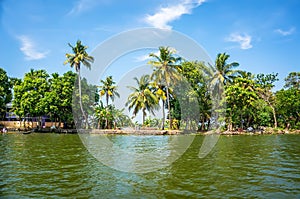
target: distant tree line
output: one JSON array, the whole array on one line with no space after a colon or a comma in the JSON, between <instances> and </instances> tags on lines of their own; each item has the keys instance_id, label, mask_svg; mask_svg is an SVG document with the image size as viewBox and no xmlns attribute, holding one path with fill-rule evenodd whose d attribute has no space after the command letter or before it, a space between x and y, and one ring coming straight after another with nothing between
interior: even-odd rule
<instances>
[{"instance_id":1,"label":"distant tree line","mask_svg":"<svg viewBox=\"0 0 300 199\"><path fill-rule=\"evenodd\" d=\"M152 74L147 74L134 78L137 86L131 86L126 105L135 117L141 111L143 116L142 125L154 126L164 129L167 125L169 129L188 128L195 125L198 130L209 130L216 121L225 130L245 129L249 127L257 128L261 126L279 128L300 129L300 72L291 72L285 79L285 85L281 90L273 91L275 83L278 79L278 74L254 74L236 69L240 65L236 62L228 63L230 56L225 53L218 54L213 65L199 61L189 61L178 56L175 50L165 47L159 47L159 55L151 53L149 63L153 69ZM124 114L124 109L120 110L113 105L114 98L120 97L112 75L100 81L99 85L89 85L86 79L80 77L80 67L82 62L87 68L94 59L85 52L87 48L78 41L75 46L70 45L72 53L66 55L67 59L65 63L69 63L71 67L75 67L76 73L69 71L62 75L55 73L50 75L44 70L31 70L21 79L8 77L6 72L0 67L0 115L3 121L5 118L6 104L12 101L15 114L22 118L29 117L40 117L46 115L50 117L52 121L78 125L83 128L102 128L107 129L133 125L130 117ZM149 117L157 110L162 111L163 118ZM212 93L217 93L223 97L217 99ZM80 102L78 107L73 102ZM73 112L79 113L74 116Z\"/></svg>"}]
</instances>

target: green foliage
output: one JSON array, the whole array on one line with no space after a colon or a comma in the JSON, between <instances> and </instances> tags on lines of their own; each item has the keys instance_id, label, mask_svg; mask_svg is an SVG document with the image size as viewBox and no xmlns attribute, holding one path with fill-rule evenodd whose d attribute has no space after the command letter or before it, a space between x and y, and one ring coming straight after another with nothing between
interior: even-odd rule
<instances>
[{"instance_id":1,"label":"green foliage","mask_svg":"<svg viewBox=\"0 0 300 199\"><path fill-rule=\"evenodd\" d=\"M52 74L51 78L45 70L35 70L31 69L31 71L25 74L24 78L20 81L15 81L14 92L13 108L16 114L21 117L29 116L34 117L39 117L47 115L54 121L65 122L71 124L73 123L72 108L72 100L76 75L76 74L70 71L60 76L56 73Z\"/></svg>"},{"instance_id":2,"label":"green foliage","mask_svg":"<svg viewBox=\"0 0 300 199\"><path fill-rule=\"evenodd\" d=\"M100 97L105 96L106 100L106 106L108 106L109 100L110 98L113 102L115 97L120 97L119 93L115 90L117 90L117 86L115 86L115 82L113 80L112 76L108 76L105 80L101 80L102 85L100 86L99 87L100 90L99 91Z\"/></svg>"},{"instance_id":3,"label":"green foliage","mask_svg":"<svg viewBox=\"0 0 300 199\"><path fill-rule=\"evenodd\" d=\"M159 47L159 55L151 53L149 56L154 59L148 62L153 66L153 73L149 75L143 75L140 79L134 78L137 83L136 87L130 87L132 92L128 97L126 105L135 117L141 110L143 115L143 125L150 127L157 127L161 124L163 130L166 123L170 129L199 127L199 130L209 130L217 121L223 129L225 124L228 130L240 128L266 126L276 130L285 128L300 129L300 72L291 72L285 79L285 88L273 93L274 84L278 79L278 74L255 74L245 71L234 70L239 65L237 62L227 63L230 56L225 53L218 54L215 61L214 66L196 61L184 61L179 57L175 55L175 51L168 47ZM77 124L81 127L87 127L93 125L99 128L116 128L133 125L131 119L124 113L124 109L120 110L111 104L109 100L114 101L115 97L120 97L112 76L108 76L105 80L101 80L101 86L89 85L86 79L80 77L80 67L82 63L89 69L94 59L86 53L87 46L83 46L79 40L75 46L70 45L73 53L66 54L67 59L65 63L75 68L77 74L70 71L61 76L55 73L50 76L45 70L32 70L25 74L23 79L9 78L4 70L0 68L0 114L3 119L6 104L12 100L12 86L14 90L13 108L16 114L22 117L31 116L39 117L45 115L51 116L51 120L73 124L73 111ZM145 117L150 113L154 114L154 111L158 109L161 101L163 117L160 121L158 118ZM101 101L99 97L105 97L106 106ZM165 117L165 109L168 109L168 116ZM212 94L218 94L223 96L216 96ZM224 113L222 107L226 107ZM225 100L220 100L224 96Z\"/></svg>"},{"instance_id":4,"label":"green foliage","mask_svg":"<svg viewBox=\"0 0 300 199\"><path fill-rule=\"evenodd\" d=\"M1 68L0 69L0 119L1 117L2 121L5 116L6 108L6 104L10 102L12 98L12 92L11 90L13 85L11 84L13 83L12 81L7 75L6 71Z\"/></svg>"},{"instance_id":5,"label":"green foliage","mask_svg":"<svg viewBox=\"0 0 300 199\"><path fill-rule=\"evenodd\" d=\"M82 77L81 82L81 89L75 86L74 93L73 91L72 105L72 109L75 122L77 122L76 125L78 127L86 127L93 125L93 121L92 118L94 114L94 108L93 108L98 101L95 101L98 99L97 95L98 91L96 85L88 84L87 79ZM83 115L81 110L83 110L80 108L83 108L85 114ZM81 102L78 107L78 102L80 102L81 100Z\"/></svg>"},{"instance_id":6,"label":"green foliage","mask_svg":"<svg viewBox=\"0 0 300 199\"><path fill-rule=\"evenodd\" d=\"M248 126L250 125L251 121L255 116L255 103L258 98L256 91L255 84L254 80L246 78L240 77L236 77L231 84L226 86L225 95L226 93L227 116L227 122L231 127L229 128L236 127L243 128L245 124Z\"/></svg>"},{"instance_id":7,"label":"green foliage","mask_svg":"<svg viewBox=\"0 0 300 199\"><path fill-rule=\"evenodd\" d=\"M169 97L169 88L172 81L173 83L177 81L181 78L178 72L180 70L180 66L179 64L181 61L181 57L175 56L176 51L169 48L170 47L165 47L161 46L160 48L159 46L159 55L152 53L151 52L149 56L155 59L150 61L149 60L149 64L153 66L153 72L151 78L152 79L159 85L161 85L165 87L166 95L166 101L168 109L168 117L171 121L171 107ZM163 124L162 129L164 129L164 111L163 114ZM171 125L170 123L170 127L171 129Z\"/></svg>"},{"instance_id":8,"label":"green foliage","mask_svg":"<svg viewBox=\"0 0 300 199\"><path fill-rule=\"evenodd\" d=\"M144 124L144 126L149 127L158 127L161 122L158 118L151 118L150 116L146 118Z\"/></svg>"},{"instance_id":9,"label":"green foliage","mask_svg":"<svg viewBox=\"0 0 300 199\"><path fill-rule=\"evenodd\" d=\"M300 117L300 89L297 89L293 87L290 88L284 91L283 89L276 92L276 108L279 120L279 126L283 128L286 128L299 129Z\"/></svg>"},{"instance_id":10,"label":"green foliage","mask_svg":"<svg viewBox=\"0 0 300 199\"><path fill-rule=\"evenodd\" d=\"M78 40L75 46L72 46L70 43L68 44L71 48L73 53L66 53L66 58L67 58L64 63L64 64L68 64L69 63L71 67L75 67L75 69L78 74L78 87L79 99L79 103L82 115L83 115L85 124L85 128L88 128L88 117L83 108L83 105L82 92L80 70L81 64L85 65L89 70L91 66L91 64L94 60L94 58L87 53L86 50L89 47L82 45L80 40ZM81 118L76 118L76 120L79 124L81 121L77 120Z\"/></svg>"},{"instance_id":11,"label":"green foliage","mask_svg":"<svg viewBox=\"0 0 300 199\"><path fill-rule=\"evenodd\" d=\"M72 107L72 99L74 88L76 78L76 74L70 71L60 76L56 73L52 74L52 78L49 80L50 84L50 88L49 92L46 93L45 102L46 103L48 103L44 111L47 115L51 116L52 119L66 122L67 123L72 124L73 122Z\"/></svg>"},{"instance_id":12,"label":"green foliage","mask_svg":"<svg viewBox=\"0 0 300 199\"><path fill-rule=\"evenodd\" d=\"M285 83L284 87L287 88L294 88L299 90L300 88L300 72L291 72L285 79Z\"/></svg>"},{"instance_id":13,"label":"green foliage","mask_svg":"<svg viewBox=\"0 0 300 199\"><path fill-rule=\"evenodd\" d=\"M124 108L120 110L115 108L115 106L111 105L104 107L102 102L100 102L95 108L95 115L98 121L97 126L97 128L106 129L111 129L112 127L115 129L119 128L117 127L122 127L131 126L133 125L131 120L127 115L122 112L124 112Z\"/></svg>"},{"instance_id":14,"label":"green foliage","mask_svg":"<svg viewBox=\"0 0 300 199\"><path fill-rule=\"evenodd\" d=\"M91 66L91 62L95 61L94 60L94 59L91 55L90 57L86 51L86 48L87 50L88 46L83 46L80 40L78 40L75 46L73 46L69 43L68 42L69 47L71 47L73 53L66 53L66 58L67 58L64 63L65 64L70 64L71 67L75 67L76 72L78 72L80 71L81 63L87 67L88 68L92 67Z\"/></svg>"},{"instance_id":15,"label":"green foliage","mask_svg":"<svg viewBox=\"0 0 300 199\"><path fill-rule=\"evenodd\" d=\"M272 116L272 110L267 104L264 100L260 99L259 99L255 101L254 108L255 106L254 112L255 110L253 117L254 115L254 119L252 123L252 124L249 125L257 127L259 126L270 127L272 126L273 119Z\"/></svg>"},{"instance_id":16,"label":"green foliage","mask_svg":"<svg viewBox=\"0 0 300 199\"><path fill-rule=\"evenodd\" d=\"M185 109L185 114L182 115L184 121L187 125L192 118L199 120L201 124L200 126L200 130L208 130L209 125L207 125L210 118L211 112L211 97L208 88L209 85L207 84L208 80L206 75L203 70L206 66L201 62L190 62L186 61L182 63L180 73L186 78L188 85L184 90L180 91L181 95L181 100L184 105ZM197 100L197 106L192 105L196 103L192 100ZM194 110L198 106L199 110ZM180 85L181 89L184 87ZM178 117L175 119L179 119Z\"/></svg>"},{"instance_id":17,"label":"green foliage","mask_svg":"<svg viewBox=\"0 0 300 199\"><path fill-rule=\"evenodd\" d=\"M44 70L36 70L31 69L30 73L26 73L22 81L14 86L14 90L15 98L14 96L13 106L16 114L22 117L24 117L28 115L36 117L41 116L45 114L45 110L47 106L47 100L45 100L46 94L50 88L49 80L48 82L49 77L48 73Z\"/></svg>"},{"instance_id":18,"label":"green foliage","mask_svg":"<svg viewBox=\"0 0 300 199\"><path fill-rule=\"evenodd\" d=\"M147 115L146 110L151 113L154 114L154 110L159 108L158 107L158 99L154 93L153 94L150 82L150 76L148 75L143 75L140 79L134 78L137 84L137 87L129 87L132 91L132 93L128 96L128 100L126 104L127 107L128 105L129 111L133 109L133 113L135 117L140 110L141 110L143 115L143 119L142 123L144 124L145 119L146 115Z\"/></svg>"},{"instance_id":19,"label":"green foliage","mask_svg":"<svg viewBox=\"0 0 300 199\"><path fill-rule=\"evenodd\" d=\"M277 128L278 125L276 112L275 107L275 97L271 89L274 87L274 83L278 80L277 75L278 77L278 73L274 74L258 74L256 78L257 88L257 92L261 99L265 101L270 108L271 108L273 116L274 128Z\"/></svg>"}]
</instances>

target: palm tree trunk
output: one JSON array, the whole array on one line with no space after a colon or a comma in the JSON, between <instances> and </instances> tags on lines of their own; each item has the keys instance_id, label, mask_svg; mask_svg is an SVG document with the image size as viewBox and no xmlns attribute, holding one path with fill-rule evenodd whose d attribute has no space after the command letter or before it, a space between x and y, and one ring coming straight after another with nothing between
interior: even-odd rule
<instances>
[{"instance_id":1,"label":"palm tree trunk","mask_svg":"<svg viewBox=\"0 0 300 199\"><path fill-rule=\"evenodd\" d=\"M270 106L272 110L274 121L274 128L277 128L278 124L277 126L277 120L275 108L270 104Z\"/></svg>"},{"instance_id":2,"label":"palm tree trunk","mask_svg":"<svg viewBox=\"0 0 300 199\"><path fill-rule=\"evenodd\" d=\"M78 79L79 93L79 98L80 108L85 120L85 128L89 127L87 125L87 117L84 112L82 104L82 100L81 85L80 70L78 70Z\"/></svg>"},{"instance_id":3,"label":"palm tree trunk","mask_svg":"<svg viewBox=\"0 0 300 199\"><path fill-rule=\"evenodd\" d=\"M142 112L143 112L142 122L142 126L144 126L145 118L146 112L145 114L145 110L144 108Z\"/></svg>"},{"instance_id":4,"label":"palm tree trunk","mask_svg":"<svg viewBox=\"0 0 300 199\"><path fill-rule=\"evenodd\" d=\"M163 106L162 111L163 115L162 120L162 128L161 126L162 130L164 130L165 116L165 112L164 105L165 107L165 102L166 101L162 100L162 108Z\"/></svg>"},{"instance_id":5,"label":"palm tree trunk","mask_svg":"<svg viewBox=\"0 0 300 199\"><path fill-rule=\"evenodd\" d=\"M167 98L168 108L169 122L169 128L171 131L172 127L172 120L170 110L170 104L169 95L168 86L166 86L166 90Z\"/></svg>"},{"instance_id":6,"label":"palm tree trunk","mask_svg":"<svg viewBox=\"0 0 300 199\"><path fill-rule=\"evenodd\" d=\"M106 104L107 106L105 107L108 107L109 97L107 92L106 95Z\"/></svg>"}]
</instances>

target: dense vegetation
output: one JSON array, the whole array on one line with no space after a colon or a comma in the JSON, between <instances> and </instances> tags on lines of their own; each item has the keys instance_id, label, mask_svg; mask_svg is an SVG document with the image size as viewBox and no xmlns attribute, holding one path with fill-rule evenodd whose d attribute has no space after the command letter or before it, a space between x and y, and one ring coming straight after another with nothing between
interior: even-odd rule
<instances>
[{"instance_id":1,"label":"dense vegetation","mask_svg":"<svg viewBox=\"0 0 300 199\"><path fill-rule=\"evenodd\" d=\"M159 55L151 54L149 63L153 68L153 73L135 77L136 85L130 88L132 92L128 94L127 107L135 117L140 110L143 116L142 125L158 127L162 129L166 127L175 129L196 126L198 130L209 130L216 122L225 130L245 129L249 127L257 128L261 126L268 127L294 129L300 129L300 72L291 72L285 79L285 87L275 92L273 90L278 74L254 74L236 69L240 65L236 62L228 63L230 56L225 53L218 54L213 66L196 60L192 61L185 60L177 56L175 51L167 47L159 47ZM113 105L114 98L119 97L118 89L112 75L101 81L99 85L88 85L87 80L80 77L80 69L81 63L89 68L91 63L94 59L85 52L87 48L78 41L74 48L71 44L72 53L66 55L67 59L65 63L75 68L76 73L70 71L62 75L55 73L50 75L44 70L31 70L21 79L9 78L4 70L0 68L0 110L2 121L5 116L5 105L12 100L12 89L14 94L13 103L13 111L21 118L26 116L39 117L46 115L54 121L69 123L75 123L83 128L103 128L107 129L133 125L130 117L123 113L124 109L120 110ZM151 118L149 114L156 110L161 110L163 118ZM73 118L72 110L78 114ZM79 102L79 108L74 102Z\"/></svg>"}]
</instances>

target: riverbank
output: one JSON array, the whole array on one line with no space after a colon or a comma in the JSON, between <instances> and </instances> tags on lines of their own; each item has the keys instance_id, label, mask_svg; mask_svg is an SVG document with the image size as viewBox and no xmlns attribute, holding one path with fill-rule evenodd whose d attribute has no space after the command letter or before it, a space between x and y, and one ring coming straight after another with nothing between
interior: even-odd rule
<instances>
[{"instance_id":1,"label":"riverbank","mask_svg":"<svg viewBox=\"0 0 300 199\"><path fill-rule=\"evenodd\" d=\"M214 133L215 132L207 131L201 131L194 132L196 131L180 130L168 130L148 129L137 129L139 130L133 129L121 129L117 130L107 129L94 129L91 131L87 131L83 130L82 132L88 132L92 134L110 134L131 135L177 135L190 134L205 135L209 135ZM224 131L217 134L224 135L251 135L282 134L300 134L300 130L282 130L270 128L266 128L265 130L249 132L245 130L241 131Z\"/></svg>"},{"instance_id":2,"label":"riverbank","mask_svg":"<svg viewBox=\"0 0 300 199\"><path fill-rule=\"evenodd\" d=\"M209 135L213 133L214 132L208 131L203 131L199 132L183 130L169 130L147 129L93 129L91 130L79 130L79 134L80 133L85 133L105 135L182 135L186 134L203 135ZM256 135L279 134L300 134L300 130L281 130L269 128L266 129L262 131L260 131L246 132L248 131L225 131L218 133L221 135ZM47 133L70 134L77 134L78 130L76 129L58 129L45 128L41 129L8 129L8 133L21 133L25 134L36 133Z\"/></svg>"}]
</instances>

